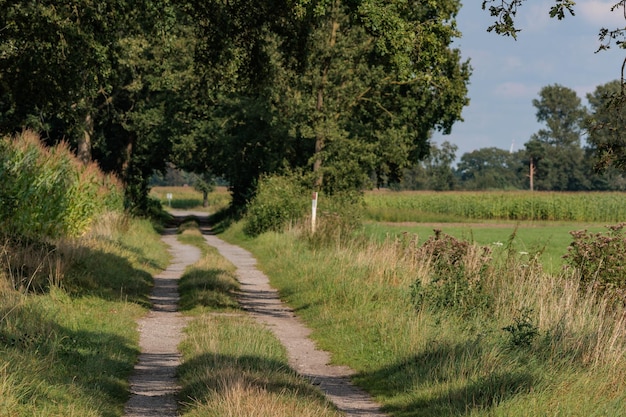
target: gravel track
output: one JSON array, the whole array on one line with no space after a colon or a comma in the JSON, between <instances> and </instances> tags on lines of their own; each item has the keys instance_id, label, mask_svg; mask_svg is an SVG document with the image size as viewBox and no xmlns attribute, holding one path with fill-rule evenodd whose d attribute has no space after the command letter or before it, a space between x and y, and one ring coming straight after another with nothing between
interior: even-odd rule
<instances>
[{"instance_id":1,"label":"gravel track","mask_svg":"<svg viewBox=\"0 0 626 417\"><path fill-rule=\"evenodd\" d=\"M316 348L314 343L309 337L311 331L297 318L292 310L281 302L277 291L270 286L268 278L256 268L256 260L248 251L225 242L204 229L205 242L218 249L219 253L236 266L238 279L241 285L238 297L241 306L260 323L268 327L286 348L290 366L320 388L331 402L349 417L386 417L367 393L351 384L350 376L355 372L348 367L329 365L331 355ZM173 257L172 264L162 273L154 277L155 283L151 299L154 306L148 315L139 321L141 355L131 379L131 396L125 408L125 416L130 417L177 417L176 393L179 389L175 375L176 368L180 363L180 355L177 349L187 320L177 311L178 294L177 282L186 267L199 259L201 253L197 248L179 243L172 229L162 239L170 246ZM174 212L176 216L196 215L202 220L203 213L185 212Z\"/></svg>"}]
</instances>

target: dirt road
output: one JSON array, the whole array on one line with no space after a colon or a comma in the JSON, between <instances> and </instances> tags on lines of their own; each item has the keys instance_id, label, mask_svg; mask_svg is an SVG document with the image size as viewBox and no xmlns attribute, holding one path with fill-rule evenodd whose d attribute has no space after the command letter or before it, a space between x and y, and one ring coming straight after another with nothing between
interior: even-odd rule
<instances>
[{"instance_id":1,"label":"dirt road","mask_svg":"<svg viewBox=\"0 0 626 417\"><path fill-rule=\"evenodd\" d=\"M310 331L295 315L293 311L281 302L277 291L270 286L268 278L256 268L256 261L250 253L243 249L225 242L204 229L206 242L237 267L237 276L241 285L239 302L256 320L269 328L287 349L290 366L318 386L336 406L350 417L384 417L378 406L368 394L351 384L349 376L354 372L346 367L329 365L331 355L318 349L309 337ZM186 266L195 262L201 255L196 248L181 244L171 235L166 235L162 238L171 248L174 259L166 271L156 277L153 295L154 309L140 323L142 353L131 382L131 397L125 410L128 417L176 416L175 394L178 389L175 378L175 370L179 363L180 357L176 347L180 341L186 320L175 310L178 297L176 281L182 274ZM175 212L177 216L202 214L197 213Z\"/></svg>"}]
</instances>

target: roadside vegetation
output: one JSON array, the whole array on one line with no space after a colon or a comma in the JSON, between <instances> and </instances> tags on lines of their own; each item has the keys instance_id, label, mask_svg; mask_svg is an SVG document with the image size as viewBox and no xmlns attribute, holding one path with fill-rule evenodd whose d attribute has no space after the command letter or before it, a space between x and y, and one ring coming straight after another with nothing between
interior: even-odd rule
<instances>
[{"instance_id":1,"label":"roadside vegetation","mask_svg":"<svg viewBox=\"0 0 626 417\"><path fill-rule=\"evenodd\" d=\"M418 234L367 218L371 204L350 193L320 198L316 231L312 232L307 188L294 177L263 180L245 218L217 225L222 237L250 249L283 297L310 326L320 347L333 353L333 362L351 365L358 373L354 380L375 396L392 416L500 416L555 415L569 416L620 415L626 411L626 321L623 253L626 246L622 223L579 217L581 223L555 222L559 228L574 226L569 239L545 243L562 249L562 267L552 269L545 267L538 237L536 251L519 244L526 231L524 222L512 221L506 236L482 240L472 228L455 236L446 229ZM122 207L122 192L114 180L76 163L63 147L49 151L25 141L4 141L2 211L13 220L2 223L0 249L0 415L93 416L120 416L128 396L128 378L139 353L135 319L147 312L151 275L167 266L168 256L153 223L126 215ZM284 350L271 334L240 311L234 297L237 286L233 267L205 244L196 224L191 222L180 226L180 240L203 248L203 258L187 270L180 283L182 310L192 318L182 345L184 364L179 368L181 409L185 415L246 416L338 416L316 389L289 369ZM32 216L19 217L15 207L31 198L43 205L52 189L66 213L80 213L80 221L59 228L45 215L64 217L63 211L31 209ZM194 210L202 204L202 194L190 189L155 189L154 193L173 193L172 206ZM209 212L214 213L229 204L226 191L219 189L209 195ZM95 192L101 205L88 204L94 197L82 200L77 189ZM434 219L437 214L418 209L412 217ZM579 194L581 200L603 198L603 194ZM53 172L61 167L75 183ZM594 230L579 230L581 224L593 225ZM544 235L552 223L542 223ZM589 207L606 204L598 199Z\"/></svg>"},{"instance_id":2,"label":"roadside vegetation","mask_svg":"<svg viewBox=\"0 0 626 417\"><path fill-rule=\"evenodd\" d=\"M95 167L79 164L65 146L49 149L42 147L35 135L27 132L15 138L2 140L1 169L3 178L0 232L0 408L1 416L120 416L128 396L128 379L139 353L135 320L146 312L153 274L164 268L170 259L152 223L127 216L122 210L122 190L114 178L103 176Z\"/></svg>"},{"instance_id":3,"label":"roadside vegetation","mask_svg":"<svg viewBox=\"0 0 626 417\"><path fill-rule=\"evenodd\" d=\"M317 233L312 234L304 212L300 223L290 220L282 229L246 235L247 218L231 227L221 237L250 249L281 295L314 330L313 335L320 347L333 352L333 361L351 366L358 371L355 381L375 396L392 416L502 416L559 415L563 416L620 415L625 412L626 341L622 255L618 256L624 245L623 226L616 225L599 232L577 232L570 236L571 249L562 247L565 268L548 272L537 257L519 250L515 242L524 225L514 228L500 245L483 245L453 237L441 231L422 236L410 233L390 235L387 239L372 238L359 227L339 232L337 216L325 210L321 199ZM335 227L322 226L330 221ZM579 195L582 201L590 195Z\"/></svg>"}]
</instances>

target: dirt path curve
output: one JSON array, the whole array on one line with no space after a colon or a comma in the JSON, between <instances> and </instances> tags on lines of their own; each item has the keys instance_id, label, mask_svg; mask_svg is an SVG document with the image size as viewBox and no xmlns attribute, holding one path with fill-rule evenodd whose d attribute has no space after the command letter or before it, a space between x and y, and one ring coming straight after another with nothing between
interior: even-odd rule
<instances>
[{"instance_id":1,"label":"dirt path curve","mask_svg":"<svg viewBox=\"0 0 626 417\"><path fill-rule=\"evenodd\" d=\"M269 327L286 348L290 366L317 385L338 408L348 416L371 417L384 417L378 406L369 395L352 384L349 377L355 372L346 366L329 366L330 358L328 352L318 350L308 335L312 332L299 321L293 311L281 302L277 291L270 286L268 278L255 267L256 261L249 252L237 246L227 243L205 231L205 239L208 244L217 248L220 254L236 266L238 279L241 285L239 300L242 306L246 310L259 322Z\"/></svg>"},{"instance_id":2,"label":"dirt path curve","mask_svg":"<svg viewBox=\"0 0 626 417\"><path fill-rule=\"evenodd\" d=\"M151 296L153 308L139 323L141 353L130 381L131 389L131 396L125 407L125 416L130 417L177 417L177 401L175 395L179 388L176 379L176 368L180 363L180 356L177 347L182 338L182 331L186 324L186 319L177 311L178 303L178 281L187 266L196 262L201 256L200 250L195 247L178 243L174 230L169 230L161 239L170 246L170 252L173 257L172 262L166 270L154 277L154 285Z\"/></svg>"}]
</instances>

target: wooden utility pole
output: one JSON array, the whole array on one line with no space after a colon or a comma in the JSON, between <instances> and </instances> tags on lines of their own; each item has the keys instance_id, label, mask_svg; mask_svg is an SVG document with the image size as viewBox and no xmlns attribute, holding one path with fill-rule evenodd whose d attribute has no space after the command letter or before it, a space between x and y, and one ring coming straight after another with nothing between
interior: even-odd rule
<instances>
[{"instance_id":1,"label":"wooden utility pole","mask_svg":"<svg viewBox=\"0 0 626 417\"><path fill-rule=\"evenodd\" d=\"M530 190L533 191L534 189L534 178L535 168L534 161L532 157L530 157L529 171L530 185Z\"/></svg>"}]
</instances>

